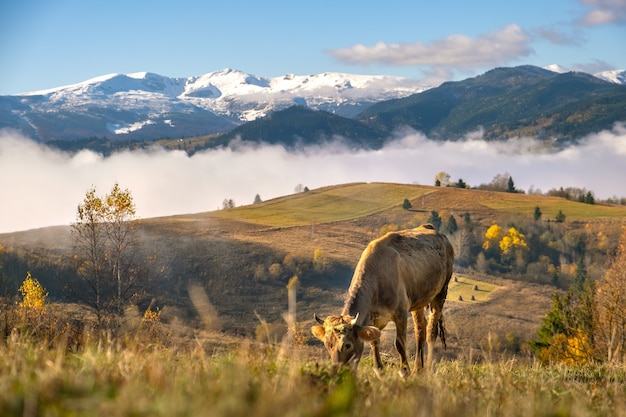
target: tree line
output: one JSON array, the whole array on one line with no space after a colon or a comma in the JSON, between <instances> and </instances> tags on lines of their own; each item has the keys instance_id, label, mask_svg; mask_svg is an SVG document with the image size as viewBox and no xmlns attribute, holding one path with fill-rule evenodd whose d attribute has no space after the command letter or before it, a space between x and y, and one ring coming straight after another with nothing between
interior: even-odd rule
<instances>
[{"instance_id":1,"label":"tree line","mask_svg":"<svg viewBox=\"0 0 626 417\"><path fill-rule=\"evenodd\" d=\"M482 183L477 186L472 187L461 178L456 181L453 181L450 174L444 171L435 174L434 183L435 186L463 188L503 192L514 193L524 193L524 191L516 187L512 176L508 173L498 174L488 183ZM594 204L597 202L612 204L626 205L626 197L611 197L603 201L598 201L595 196L594 192L583 187L563 187L550 189L545 193L538 189L532 187L527 193L532 194L551 196L563 198L588 204Z\"/></svg>"}]
</instances>

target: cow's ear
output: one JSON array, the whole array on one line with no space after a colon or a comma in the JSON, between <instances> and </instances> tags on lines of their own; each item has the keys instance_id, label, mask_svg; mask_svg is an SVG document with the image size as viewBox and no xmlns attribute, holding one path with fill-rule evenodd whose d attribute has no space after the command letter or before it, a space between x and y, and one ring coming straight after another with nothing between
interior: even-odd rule
<instances>
[{"instance_id":1,"label":"cow's ear","mask_svg":"<svg viewBox=\"0 0 626 417\"><path fill-rule=\"evenodd\" d=\"M379 339L381 335L381 331L377 327L371 326L365 326L357 328L357 336L362 340L366 342L371 342Z\"/></svg>"},{"instance_id":2,"label":"cow's ear","mask_svg":"<svg viewBox=\"0 0 626 417\"><path fill-rule=\"evenodd\" d=\"M316 325L311 327L312 334L317 338L323 341L324 341L325 337L325 330L323 326L319 325Z\"/></svg>"}]
</instances>

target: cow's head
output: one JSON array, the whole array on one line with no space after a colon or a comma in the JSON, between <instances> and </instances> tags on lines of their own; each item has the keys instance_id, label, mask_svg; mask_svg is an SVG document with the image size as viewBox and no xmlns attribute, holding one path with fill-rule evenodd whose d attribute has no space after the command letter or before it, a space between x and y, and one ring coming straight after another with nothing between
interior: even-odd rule
<instances>
[{"instance_id":1,"label":"cow's head","mask_svg":"<svg viewBox=\"0 0 626 417\"><path fill-rule=\"evenodd\" d=\"M357 324L358 313L356 317L345 315L328 316L325 320L320 319L317 315L314 316L319 325L312 326L311 330L314 336L323 341L334 365L343 365L348 364L357 365L361 357L363 350L364 342L371 342L380 338L381 333L379 329L373 326L362 326Z\"/></svg>"}]
</instances>

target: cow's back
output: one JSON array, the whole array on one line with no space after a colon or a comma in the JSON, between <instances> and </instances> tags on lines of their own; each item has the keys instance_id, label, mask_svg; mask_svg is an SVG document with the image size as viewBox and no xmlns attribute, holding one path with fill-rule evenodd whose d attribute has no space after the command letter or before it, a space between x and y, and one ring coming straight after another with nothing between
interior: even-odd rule
<instances>
[{"instance_id":1,"label":"cow's back","mask_svg":"<svg viewBox=\"0 0 626 417\"><path fill-rule=\"evenodd\" d=\"M430 225L423 225L418 228L388 233L382 237L372 241L363 252L355 270L344 306L343 314L353 315L357 312L361 313L361 320L366 320L370 312L384 319L388 315L400 310L416 310L427 305L447 285L452 271L453 251L446 237L438 232Z\"/></svg>"},{"instance_id":2,"label":"cow's back","mask_svg":"<svg viewBox=\"0 0 626 417\"><path fill-rule=\"evenodd\" d=\"M398 278L399 282L403 286L410 303L412 310L428 305L432 299L446 287L452 274L454 251L446 236L438 232L430 225L424 225L417 228L391 233L387 242L397 254Z\"/></svg>"}]
</instances>

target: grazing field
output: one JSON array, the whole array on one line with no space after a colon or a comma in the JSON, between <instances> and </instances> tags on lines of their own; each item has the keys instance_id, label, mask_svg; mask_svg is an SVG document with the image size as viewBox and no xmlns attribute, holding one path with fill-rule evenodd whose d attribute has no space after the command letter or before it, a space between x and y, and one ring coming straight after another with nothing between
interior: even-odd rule
<instances>
[{"instance_id":1,"label":"grazing field","mask_svg":"<svg viewBox=\"0 0 626 417\"><path fill-rule=\"evenodd\" d=\"M461 275L455 274L449 285L448 290L447 300L467 302L484 302L490 299L491 293L502 287L500 286L482 281L475 280Z\"/></svg>"},{"instance_id":2,"label":"grazing field","mask_svg":"<svg viewBox=\"0 0 626 417\"><path fill-rule=\"evenodd\" d=\"M401 207L405 198L411 202L412 208L408 211L429 213L431 209L457 211L476 211L485 214L492 213L513 214L532 218L535 207L540 207L544 218L553 220L559 211L563 212L569 220L612 219L623 219L626 215L626 207L622 206L593 204L584 204L556 197L430 186L405 184L375 183L355 183L328 187L270 200L261 203L213 212L218 218L237 220L277 227L304 226L313 224L349 220L387 211L394 207Z\"/></svg>"},{"instance_id":3,"label":"grazing field","mask_svg":"<svg viewBox=\"0 0 626 417\"><path fill-rule=\"evenodd\" d=\"M222 350L205 343L201 337L176 346L128 340L124 343L103 340L86 344L80 351L66 352L62 343L51 348L16 335L0 345L0 415L5 416L152 416L225 416L356 416L467 417L510 416L626 416L626 369L622 367L590 366L578 368L550 367L510 361L478 364L445 361L437 363L432 372L424 372L402 379L392 363L379 377L374 373L369 363L362 363L356 375L344 370L334 373L324 361L312 359L306 350L279 345L258 345L241 339L241 347Z\"/></svg>"},{"instance_id":4,"label":"grazing field","mask_svg":"<svg viewBox=\"0 0 626 417\"><path fill-rule=\"evenodd\" d=\"M392 324L384 330L380 348L388 368L379 376L373 370L368 348L356 375L344 370L332 371L324 346L309 333L314 313L322 316L340 311L355 263L368 242L394 227L413 227L427 220L436 209L444 220L454 214L462 226L470 216L478 248L485 231L494 221L506 226L512 218L532 233L554 240L551 247L565 247L576 240L567 231L587 234L606 249L626 217L626 207L582 204L549 197L403 184L359 183L317 189L238 208L138 221L145 265L154 275L144 288L151 297L129 307L118 319L121 325L103 333L91 330L85 306L71 305L62 296L72 258L70 228L58 227L0 236L9 273L18 280L31 270L51 294L50 314L64 311L69 317L49 325L36 321L24 326L9 323L16 300L7 298L0 308L0 417L9 416L259 416L418 416L448 417L459 416L576 416L626 416L626 366L620 365L541 366L534 360L528 342L534 338L558 287L546 283L547 265L534 262L533 274L500 276L457 264L444 311L447 334L447 351L438 342L435 369L405 378L399 377ZM288 304L288 288L298 275L295 326L288 329L284 319ZM470 227L465 223L467 233L452 238L459 256L467 245ZM531 217L535 206L541 206L546 225L537 224ZM558 225L551 221L559 210L566 212L567 222ZM412 355L416 349L409 325L408 351ZM198 294L205 294L206 301L198 307ZM404 198L410 200L411 208L402 209ZM536 229L545 226L546 234L537 234ZM286 333L292 343L281 343Z\"/></svg>"},{"instance_id":5,"label":"grazing field","mask_svg":"<svg viewBox=\"0 0 626 417\"><path fill-rule=\"evenodd\" d=\"M431 191L428 187L417 187L412 185L379 183L375 184L357 183L339 187L327 187L290 196L283 197L252 205L244 206L213 213L220 218L229 218L276 227L300 226L354 219L387 210L395 206L401 205L405 198L414 199Z\"/></svg>"}]
</instances>

